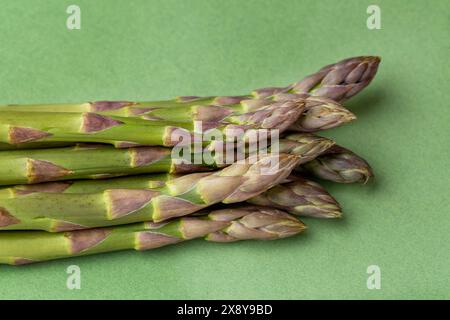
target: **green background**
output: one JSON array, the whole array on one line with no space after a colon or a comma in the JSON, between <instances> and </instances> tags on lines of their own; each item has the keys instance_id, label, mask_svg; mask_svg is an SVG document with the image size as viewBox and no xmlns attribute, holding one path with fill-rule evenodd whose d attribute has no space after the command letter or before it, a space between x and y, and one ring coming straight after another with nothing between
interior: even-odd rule
<instances>
[{"instance_id":1,"label":"green background","mask_svg":"<svg viewBox=\"0 0 450 320\"><path fill-rule=\"evenodd\" d=\"M305 220L310 228L304 235L276 242L243 242L229 245L208 243L198 240L145 253L125 252L65 260L23 267L0 266L0 298L214 299L218 298L259 299L337 299L450 298L450 262L449 149L450 2L446 0L422 1L323 1L164 0L159 1L13 0L0 2L0 103L78 102L103 99L152 100L182 95L243 94L254 88L292 83L325 65L347 57L365 54L380 55L383 59L377 78L366 90L346 104L359 118L356 122L325 133L363 156L373 165L376 175L375 182L366 186L324 184L344 207L346 217L339 221ZM66 268L73 263L81 267L82 290L67 290L66 285ZM369 30L366 26L367 6L376 3L381 7L382 30ZM66 25L66 7L74 3L81 7L81 30L67 30ZM366 286L368 265L378 265L381 269L381 290L369 290Z\"/></svg>"}]
</instances>

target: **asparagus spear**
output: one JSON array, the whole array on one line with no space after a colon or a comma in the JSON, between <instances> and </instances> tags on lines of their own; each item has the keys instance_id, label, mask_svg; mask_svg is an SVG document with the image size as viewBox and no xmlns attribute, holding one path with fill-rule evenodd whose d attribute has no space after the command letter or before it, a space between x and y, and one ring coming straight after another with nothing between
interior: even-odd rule
<instances>
[{"instance_id":1,"label":"asparagus spear","mask_svg":"<svg viewBox=\"0 0 450 320\"><path fill-rule=\"evenodd\" d=\"M243 114L267 104L272 100L286 99L287 94L292 98L301 98L305 100L310 114L304 114L299 121L308 123L312 122L308 118L313 117L316 122L320 120L319 127L303 126L300 122L291 128L298 131L314 131L333 127L352 120L356 117L350 112L335 102L326 98L342 101L351 97L367 86L375 76L380 61L379 57L365 56L346 59L326 67L298 82L283 88L275 87L258 89L253 91L250 95L221 97L179 97L173 100L148 102L111 101L99 101L90 103L74 104L34 105L8 105L0 106L1 111L75 112L88 113L92 112L101 114L125 117L139 117L150 120L190 121L197 120L208 122L224 121L231 116ZM328 117L331 121L327 122Z\"/></svg>"},{"instance_id":2,"label":"asparagus spear","mask_svg":"<svg viewBox=\"0 0 450 320\"><path fill-rule=\"evenodd\" d=\"M277 208L299 216L303 216L319 218L336 218L341 217L341 208L335 199L322 187L316 183L298 176L289 176L289 182L278 185L258 195L247 200L247 202L258 205L268 206ZM32 185L18 185L8 188L0 189L0 199L11 198L27 195L34 193L64 193L68 194L85 193L95 193L102 192L109 189L151 189L161 187L180 176L167 174L154 175L144 175L98 180L85 180L43 183Z\"/></svg>"},{"instance_id":3,"label":"asparagus spear","mask_svg":"<svg viewBox=\"0 0 450 320\"><path fill-rule=\"evenodd\" d=\"M173 173L187 173L199 171L206 171L225 166L226 153L232 153L235 159L239 150L224 150L225 155L220 156L210 153L206 150L198 156L193 153L189 158L190 162L181 162L179 158L172 156L171 148L157 147L142 147L118 149L107 145L79 145L74 147L28 150L0 151L0 185L24 184L44 182L90 178L95 179L119 176L129 174L156 173L164 172ZM278 146L279 152L293 154L300 157L300 164L309 161L316 157L334 144L331 140L309 134L291 134L280 140ZM261 148L255 152L262 152ZM198 163L193 160L202 161ZM266 152L271 152L270 148Z\"/></svg>"},{"instance_id":4,"label":"asparagus spear","mask_svg":"<svg viewBox=\"0 0 450 320\"><path fill-rule=\"evenodd\" d=\"M100 115L141 118L150 122L173 121L189 123L196 121L200 121L207 128L216 127L225 122L236 122L236 119L241 122L241 118L258 110L262 110L275 102L281 103L287 101L304 101L306 110L288 129L301 132L313 132L333 128L341 125L356 119L355 115L335 101L327 98L310 96L306 94L277 94L266 99L256 99L242 100L234 105L222 106L206 105L180 106L169 108L152 108L142 109L137 107L140 103L134 103L135 107L128 106L123 108L135 108L138 110L147 110L140 113L137 111L130 112L129 109L114 109L119 102L117 101L104 101L71 106L72 105L41 105L19 106L0 106L0 112L40 112L44 113L53 112L59 113L68 112L74 113L74 111L84 109L91 110ZM112 110L107 109L105 106L108 102L111 106ZM74 106L92 106L88 108L77 108ZM94 107L96 103L104 106L102 108ZM237 99L237 97L227 97L230 98ZM0 146L0 150L5 149ZM224 99L226 97L218 97Z\"/></svg>"},{"instance_id":5,"label":"asparagus spear","mask_svg":"<svg viewBox=\"0 0 450 320\"><path fill-rule=\"evenodd\" d=\"M117 101L100 101L77 104L48 104L26 105L0 105L0 111L19 111L58 112L91 112L125 117L146 115L173 121L190 121L200 114L211 113L201 106L207 106L226 107L227 112L218 112L215 117L226 116L232 114L240 114L248 112L256 105L266 104L260 99L275 99L278 94L290 93L299 94L308 94L315 97L323 97L332 99L336 101L344 101L355 95L367 86L373 79L377 71L381 58L374 56L360 56L350 58L325 66L318 71L293 84L283 87L272 87L257 89L248 95L234 96L201 97L195 96L182 96L171 100L143 102ZM172 113L169 109L179 107L187 109L175 109ZM195 107L190 110L186 107Z\"/></svg>"},{"instance_id":6,"label":"asparagus spear","mask_svg":"<svg viewBox=\"0 0 450 320\"><path fill-rule=\"evenodd\" d=\"M67 112L72 112L80 109L97 110L105 110L94 112L101 115L140 118L146 120L152 120L149 122L172 121L190 123L196 121L201 121L207 128L216 127L221 123L225 122L238 122L242 123L242 118L259 110L263 110L275 102L280 103L284 101L304 101L306 110L303 114L299 115L298 120L292 124L288 129L301 132L313 132L333 128L341 125L356 119L355 115L335 101L327 98L310 96L306 94L278 94L266 99L255 99L243 100L234 105L224 106L205 105L181 106L169 108L157 108L137 109L140 110L148 110L140 113L136 111L133 113L124 109L115 109L109 110L104 106L100 108L91 107L87 108L75 108L76 105L42 105L20 106L0 106L0 111L5 112L41 112L45 113L52 112L58 113ZM111 108L115 108L117 101L106 102L102 100L101 105L111 104ZM126 108L138 108L136 107L123 107ZM88 103L81 105L92 105Z\"/></svg>"},{"instance_id":7,"label":"asparagus spear","mask_svg":"<svg viewBox=\"0 0 450 320\"><path fill-rule=\"evenodd\" d=\"M102 192L88 194L40 193L33 193L0 199L0 230L13 230L32 229L52 231L62 231L115 225L146 221L153 221L158 222L195 212L217 203L234 203L244 201L259 194L276 185L285 179L299 162L299 158L293 155L281 154L274 155L270 154L259 158L253 156L216 172L196 173L185 175L167 182L163 187L151 189L109 189Z\"/></svg>"},{"instance_id":8,"label":"asparagus spear","mask_svg":"<svg viewBox=\"0 0 450 320\"><path fill-rule=\"evenodd\" d=\"M173 121L190 123L196 121L200 121L208 127L215 127L224 122L229 122L233 123L250 113L251 114L259 110L263 110L273 103L291 100L292 101L304 101L307 110L300 116L295 124L290 127L291 130L303 132L313 132L332 128L346 123L356 119L355 115L335 101L327 98L310 96L306 94L277 94L265 99L255 99L242 100L233 105L222 106L208 105L192 105L161 108L138 108L139 103L130 103L136 106L127 106L120 109L115 109L119 102L115 101L104 101L92 103L87 103L79 105L41 105L19 106L0 106L0 112L41 112L45 113L52 112L60 113L67 112L73 113L83 109L90 110L95 113L108 116L114 116L140 118L145 120L158 121ZM136 111L130 112L130 108L144 111ZM82 109L78 106L91 106ZM239 99L236 97L227 97L230 99ZM103 107L95 107L97 103ZM110 105L109 110L105 105ZM223 99L226 97L217 97Z\"/></svg>"},{"instance_id":9,"label":"asparagus spear","mask_svg":"<svg viewBox=\"0 0 450 320\"><path fill-rule=\"evenodd\" d=\"M273 240L292 236L304 231L306 227L302 222L286 213L276 209L254 206L243 206L243 207L219 209L207 212L200 216L178 218L165 223L145 222L120 226L56 233L51 233L40 231L19 231L0 233L0 264L20 265L49 260L130 249L139 251L153 249L197 238L203 238L208 241L215 242L230 242L255 239L262 240Z\"/></svg>"},{"instance_id":10,"label":"asparagus spear","mask_svg":"<svg viewBox=\"0 0 450 320\"><path fill-rule=\"evenodd\" d=\"M373 177L373 173L371 167L365 160L349 150L337 145L335 145L326 150L323 154L309 162L305 163L300 167L300 171L304 171L311 175L324 180L328 180L340 183L354 183L356 182L367 183L369 179Z\"/></svg>"},{"instance_id":11,"label":"asparagus spear","mask_svg":"<svg viewBox=\"0 0 450 320\"><path fill-rule=\"evenodd\" d=\"M88 142L113 144L117 147L122 147L136 145L150 145L173 146L179 143L183 137L193 142L195 138L194 133L199 131L192 123L170 122L159 121L151 122L140 119L110 116L104 116L94 113L17 112L6 111L1 113L0 122L0 143L15 145L19 145L23 143L50 142ZM245 130L254 129L276 129L282 132L299 117L304 108L304 101L280 101L271 104L252 112L230 118L228 123L217 122L212 124L202 124L208 126L201 129L206 130L219 129L225 140L235 138L237 129Z\"/></svg>"},{"instance_id":12,"label":"asparagus spear","mask_svg":"<svg viewBox=\"0 0 450 320\"><path fill-rule=\"evenodd\" d=\"M262 109L273 103L277 99L260 99L249 96L233 97L200 98L180 97L172 101L140 102L118 101L102 101L90 102L79 104L52 104L30 105L0 105L0 111L43 112L94 113L109 116L140 118L145 120L156 121L160 121L191 122L195 121L216 122L233 122L233 117L238 117L244 114ZM303 99L303 97L293 97Z\"/></svg>"},{"instance_id":13,"label":"asparagus spear","mask_svg":"<svg viewBox=\"0 0 450 320\"><path fill-rule=\"evenodd\" d=\"M301 177L297 177L296 181L278 185L267 191L248 200L247 202L258 205L268 206L281 209L285 211L297 215L318 218L340 218L342 214L340 206L336 200L321 186L314 182Z\"/></svg>"}]
</instances>

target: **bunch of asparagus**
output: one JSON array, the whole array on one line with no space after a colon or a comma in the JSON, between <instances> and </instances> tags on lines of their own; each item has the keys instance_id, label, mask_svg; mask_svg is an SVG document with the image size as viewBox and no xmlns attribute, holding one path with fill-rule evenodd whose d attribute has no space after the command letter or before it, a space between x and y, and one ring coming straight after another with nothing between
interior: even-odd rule
<instances>
[{"instance_id":1,"label":"bunch of asparagus","mask_svg":"<svg viewBox=\"0 0 450 320\"><path fill-rule=\"evenodd\" d=\"M337 218L342 216L341 205L312 178L344 183L367 182L373 175L369 164L357 154L314 132L336 127L356 119L355 115L340 104L365 88L374 78L380 61L378 57L364 56L347 59L325 67L300 81L285 87L262 88L243 96L179 97L173 100L148 102L106 101L77 104L43 105L0 105L0 263L18 265L54 259L128 249L147 250L196 238L217 242L257 239L266 240L288 237L303 232L307 226L295 216L322 218ZM222 139L203 139L213 132L222 134ZM173 155L182 150L183 161Z\"/></svg>"}]
</instances>

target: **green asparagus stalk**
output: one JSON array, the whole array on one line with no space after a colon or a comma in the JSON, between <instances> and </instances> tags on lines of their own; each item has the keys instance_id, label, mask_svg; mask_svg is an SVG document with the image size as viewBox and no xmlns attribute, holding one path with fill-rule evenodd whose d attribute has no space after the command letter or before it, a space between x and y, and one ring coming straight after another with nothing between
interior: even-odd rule
<instances>
[{"instance_id":1,"label":"green asparagus stalk","mask_svg":"<svg viewBox=\"0 0 450 320\"><path fill-rule=\"evenodd\" d=\"M101 192L111 189L151 189L164 187L168 181L181 177L181 175L165 173L163 174L154 174L127 176L116 178L110 178L95 180L83 180L69 181L49 182L25 185L17 185L0 188L0 204L3 199L13 198L35 193L59 193L82 194Z\"/></svg>"},{"instance_id":2,"label":"green asparagus stalk","mask_svg":"<svg viewBox=\"0 0 450 320\"><path fill-rule=\"evenodd\" d=\"M333 128L356 119L355 115L335 101L326 98L310 96L303 94L280 94L266 99L255 99L243 100L234 105L222 106L208 105L178 106L170 108L151 108L143 109L128 106L123 108L137 108L137 110L147 110L140 113L136 111L132 113L126 109L115 109L117 104L125 102L110 101L110 103L105 101L93 103L102 105L102 107L77 108L80 105L42 105L20 106L0 106L0 112L41 112L45 113L52 112L58 113L75 111L83 109L92 110L104 110L94 112L106 116L115 116L140 118L151 122L172 121L191 123L195 121L201 121L207 128L216 127L221 123L226 122L234 123L247 115L266 108L273 103L279 103L290 100L292 101L301 100L305 102L306 111L298 117L298 121L290 126L290 130L302 132L313 132ZM112 110L108 110L106 106L107 103L111 105ZM87 102L80 106L92 105ZM228 97L231 98L238 99L235 97Z\"/></svg>"},{"instance_id":3,"label":"green asparagus stalk","mask_svg":"<svg viewBox=\"0 0 450 320\"><path fill-rule=\"evenodd\" d=\"M341 210L340 206L334 198L322 187L316 183L295 175L288 177L290 181L276 186L248 200L249 203L277 208L299 216L304 216L318 218L336 218L341 217ZM34 193L64 193L68 194L85 193L95 193L102 192L109 189L151 189L161 187L170 181L180 176L175 175L164 174L154 175L144 175L98 180L85 180L43 183L32 185L18 185L8 188L0 189L0 199L17 197L27 195Z\"/></svg>"},{"instance_id":4,"label":"green asparagus stalk","mask_svg":"<svg viewBox=\"0 0 450 320\"><path fill-rule=\"evenodd\" d=\"M172 131L179 129L184 132L188 132L193 129L191 125L186 123L167 123L163 122L155 123L151 123L145 122L139 119L112 117L106 117L91 113L43 113L9 112L1 112L0 123L0 142L5 144L18 145L26 143L67 142L87 142L110 143L117 146L138 144L161 145L171 144L170 137Z\"/></svg>"},{"instance_id":5,"label":"green asparagus stalk","mask_svg":"<svg viewBox=\"0 0 450 320\"><path fill-rule=\"evenodd\" d=\"M145 120L156 121L160 121L191 122L195 121L216 122L232 122L233 118L265 107L274 102L275 99L259 99L248 96L230 97L202 98L180 97L172 101L142 102L116 101L100 101L77 104L52 104L30 105L0 105L0 111L43 112L94 113L109 116L140 118Z\"/></svg>"},{"instance_id":6,"label":"green asparagus stalk","mask_svg":"<svg viewBox=\"0 0 450 320\"><path fill-rule=\"evenodd\" d=\"M367 86L373 79L377 71L380 61L380 57L370 56L361 56L346 59L326 66L298 82L285 87L272 87L257 89L248 95L236 96L219 96L213 97L181 96L172 100L143 102L117 101L101 101L76 104L49 104L27 105L0 105L0 111L22 111L87 113L91 112L124 117L146 115L155 119L163 119L173 121L191 121L200 114L207 116L212 113L202 107L206 106L225 107L225 110L214 108L214 117L219 117L246 113L256 106L265 104L261 99L276 99L277 95L286 93L301 94L306 94L316 97L329 98L336 101L344 101L355 95ZM167 109L182 107L173 111ZM202 116L199 120L206 120ZM186 107L193 107L192 110Z\"/></svg>"},{"instance_id":7,"label":"green asparagus stalk","mask_svg":"<svg viewBox=\"0 0 450 320\"><path fill-rule=\"evenodd\" d=\"M321 155L314 159L304 164L300 167L300 172L304 171L308 174L321 179L341 183L354 183L358 182L363 183L367 183L373 176L373 172L369 164L362 158L351 151L340 146L334 145L328 149Z\"/></svg>"},{"instance_id":8,"label":"green asparagus stalk","mask_svg":"<svg viewBox=\"0 0 450 320\"><path fill-rule=\"evenodd\" d=\"M330 128L355 119L353 114L335 102L325 98L330 98L337 101L344 101L359 92L371 82L375 75L380 61L379 57L366 56L347 59L325 67L302 80L286 87L273 87L254 90L250 95L237 96L201 97L190 96L186 97L179 97L173 100L148 102L111 101L100 101L89 103L74 104L34 105L6 105L0 106L0 111L52 112L97 113L110 116L131 117L139 117L149 120L160 120L192 122L196 120L215 123L249 112L266 105L272 100L279 100L289 98L303 98L306 102L306 107L310 111L299 118L300 123L293 126L293 130L310 132ZM317 121L321 122L316 126L310 126ZM311 116L314 120L312 124Z\"/></svg>"},{"instance_id":9,"label":"green asparagus stalk","mask_svg":"<svg viewBox=\"0 0 450 320\"><path fill-rule=\"evenodd\" d=\"M196 121L201 121L207 128L216 127L221 123L226 122L236 122L247 115L263 109L276 102L280 103L287 101L305 101L305 112L299 116L297 121L292 124L288 129L301 132L313 132L333 128L357 119L355 115L334 100L321 97L315 97L302 94L280 94L265 100L260 99L242 100L239 105L225 106L208 106L200 105L185 107L179 107L156 109L161 110L157 115L153 114L157 111L148 111L143 115L135 116L135 118L160 122L161 121L175 121L189 123ZM6 107L0 110L1 111L7 111L36 112L40 110L47 110L51 108L44 108ZM72 108L64 109L56 107L54 112L69 112ZM240 113L236 112L237 106L244 110L248 113ZM99 114L114 114L119 112L108 112L96 112ZM45 113L50 111L40 111Z\"/></svg>"},{"instance_id":10,"label":"green asparagus stalk","mask_svg":"<svg viewBox=\"0 0 450 320\"><path fill-rule=\"evenodd\" d=\"M55 231L61 231L99 227L147 221L159 222L195 212L217 203L231 203L242 202L267 190L284 180L299 162L299 157L286 154L270 154L260 157L253 156L241 161L237 162L217 172L193 173L169 181L162 187L151 189L108 189L101 192L87 194L43 193L17 194L13 197L0 199L0 230L21 230L25 229Z\"/></svg>"},{"instance_id":11,"label":"green asparagus stalk","mask_svg":"<svg viewBox=\"0 0 450 320\"><path fill-rule=\"evenodd\" d=\"M318 218L340 218L342 215L340 204L321 186L314 182L298 176L295 181L284 184L280 184L267 191L246 201L256 205L267 206L277 208L295 215Z\"/></svg>"},{"instance_id":12,"label":"green asparagus stalk","mask_svg":"<svg viewBox=\"0 0 450 320\"><path fill-rule=\"evenodd\" d=\"M149 145L172 146L177 145L183 138L190 143L199 138L193 134L206 130L217 129L223 136L223 140L235 139L237 130L266 129L270 130L276 129L282 132L299 117L304 108L304 101L281 101L270 104L253 112L246 113L239 116L229 117L229 122L225 123L220 122L204 124L201 131L191 123L155 121L153 122L140 119L111 116L104 116L94 113L68 113L46 112L22 112L6 111L1 113L0 122L0 143L15 145L27 143L44 143L85 142L113 144L117 147L124 147L138 145ZM245 134L241 139L246 139Z\"/></svg>"},{"instance_id":13,"label":"green asparagus stalk","mask_svg":"<svg viewBox=\"0 0 450 320\"><path fill-rule=\"evenodd\" d=\"M71 146L74 144L72 143L50 143L52 144L46 143L25 143L18 145L14 145L7 143L1 143L0 141L0 151L11 150L33 149L37 149L53 147L60 147Z\"/></svg>"},{"instance_id":14,"label":"green asparagus stalk","mask_svg":"<svg viewBox=\"0 0 450 320\"><path fill-rule=\"evenodd\" d=\"M0 233L0 264L20 265L57 259L131 249L139 251L153 249L197 238L203 238L208 241L225 243L251 239L264 240L272 240L289 237L304 231L306 227L302 222L288 214L277 209L254 206L243 206L243 207L219 209L203 213L204 215L189 217L178 218L165 223L145 222L120 226L56 233L51 233L40 231L16 231Z\"/></svg>"},{"instance_id":15,"label":"green asparagus stalk","mask_svg":"<svg viewBox=\"0 0 450 320\"><path fill-rule=\"evenodd\" d=\"M100 179L131 174L154 173L183 173L212 170L219 167L215 164L184 164L171 157L171 148L157 147L116 148L106 145L79 145L71 147L29 150L0 151L0 185L26 184L43 182L82 179Z\"/></svg>"},{"instance_id":16,"label":"green asparagus stalk","mask_svg":"<svg viewBox=\"0 0 450 320\"><path fill-rule=\"evenodd\" d=\"M227 153L237 154L241 150L224 150L225 155L219 156L204 150L198 157L193 153L189 158L189 162L183 161L172 154L171 148L157 147L116 148L106 145L97 145L89 144L72 147L30 150L0 151L0 185L27 184L54 181L81 179L98 179L131 174L154 173L161 173L165 172L174 174L189 173L216 169L232 163L225 163ZM300 164L311 160L332 146L334 142L328 139L308 134L290 134L284 139L280 139L278 145L278 152L293 154L300 157ZM264 150L259 149L255 151L260 153ZM265 152L272 152L270 148Z\"/></svg>"}]
</instances>

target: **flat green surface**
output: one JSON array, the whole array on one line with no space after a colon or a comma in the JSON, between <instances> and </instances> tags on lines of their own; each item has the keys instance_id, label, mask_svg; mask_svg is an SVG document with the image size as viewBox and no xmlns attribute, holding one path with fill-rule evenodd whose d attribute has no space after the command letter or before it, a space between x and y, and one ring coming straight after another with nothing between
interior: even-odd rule
<instances>
[{"instance_id":1,"label":"flat green surface","mask_svg":"<svg viewBox=\"0 0 450 320\"><path fill-rule=\"evenodd\" d=\"M143 253L128 252L60 261L24 267L0 266L0 298L28 298L193 299L238 298L313 299L450 298L450 263L449 148L450 2L446 0L422 1L391 1L355 0L349 1L287 0L279 1L203 0L120 1L2 0L0 6L0 103L74 102L103 99L151 100L183 95L240 94L257 87L288 84L325 65L346 57L364 54L380 55L383 59L377 78L370 87L347 104L360 117L356 123L325 133L368 159L375 169L376 182L368 186L325 184L345 208L345 218L340 221L305 220L310 227L304 236L273 242L244 242L233 244L215 244L196 241ZM66 30L66 7L74 2L82 8L82 30ZM79 265L82 275L82 290L67 290L66 285L66 268L73 264ZM371 3L381 6L382 30L368 30L366 9ZM381 269L381 290L369 290L366 286L368 265L378 265Z\"/></svg>"}]
</instances>

